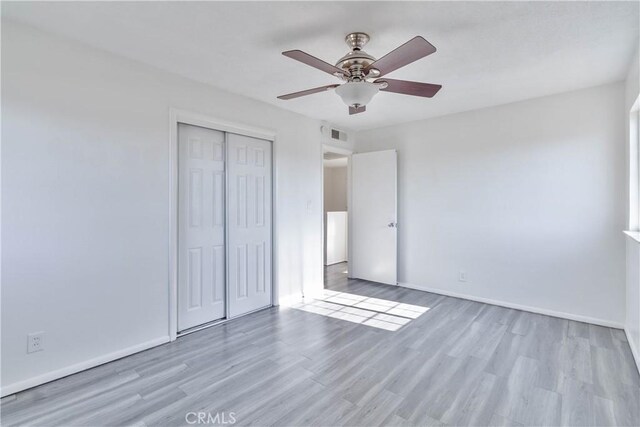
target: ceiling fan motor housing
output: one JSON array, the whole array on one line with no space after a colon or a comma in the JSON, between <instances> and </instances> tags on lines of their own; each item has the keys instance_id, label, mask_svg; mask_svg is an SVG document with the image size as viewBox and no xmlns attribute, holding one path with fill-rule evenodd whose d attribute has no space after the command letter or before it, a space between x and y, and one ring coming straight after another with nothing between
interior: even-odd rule
<instances>
[{"instance_id":1,"label":"ceiling fan motor housing","mask_svg":"<svg viewBox=\"0 0 640 427\"><path fill-rule=\"evenodd\" d=\"M368 34L361 32L355 32L347 35L345 39L346 44L353 50L340 58L336 63L336 67L341 68L348 71L350 75L347 79L349 81L361 81L367 78L374 78L379 75L379 71L374 69L370 70L365 76L363 70L372 63L376 61L376 58L361 49L370 39Z\"/></svg>"}]
</instances>

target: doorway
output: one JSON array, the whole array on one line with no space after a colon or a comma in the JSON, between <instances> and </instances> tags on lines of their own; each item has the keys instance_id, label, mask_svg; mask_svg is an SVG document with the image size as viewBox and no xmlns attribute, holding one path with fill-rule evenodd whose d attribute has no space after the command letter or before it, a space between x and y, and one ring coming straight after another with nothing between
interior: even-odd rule
<instances>
[{"instance_id":1,"label":"doorway","mask_svg":"<svg viewBox=\"0 0 640 427\"><path fill-rule=\"evenodd\" d=\"M323 262L325 281L325 288L328 276L336 276L331 272L337 272L349 278L366 280L372 282L397 285L397 152L393 150L353 153L347 150L325 145L323 149Z\"/></svg>"},{"instance_id":2,"label":"doorway","mask_svg":"<svg viewBox=\"0 0 640 427\"><path fill-rule=\"evenodd\" d=\"M324 229L324 266L328 266L348 262L348 169L349 155L327 151L323 155L323 185Z\"/></svg>"},{"instance_id":3,"label":"doorway","mask_svg":"<svg viewBox=\"0 0 640 427\"><path fill-rule=\"evenodd\" d=\"M223 321L269 307L273 304L272 271L272 141L228 131L223 124L219 129L197 120L184 121L175 119L175 131L172 135L172 151L176 157L172 162L174 169L172 188L174 231L172 235L173 244L172 281L175 309L170 310L170 330L173 340L179 334L187 333Z\"/></svg>"}]
</instances>

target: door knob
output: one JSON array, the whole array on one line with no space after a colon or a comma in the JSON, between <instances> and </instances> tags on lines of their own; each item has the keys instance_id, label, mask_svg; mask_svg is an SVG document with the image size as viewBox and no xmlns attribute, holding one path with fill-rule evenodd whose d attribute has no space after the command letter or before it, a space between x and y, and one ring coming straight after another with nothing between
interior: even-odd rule
<instances>
[{"instance_id":1,"label":"door knob","mask_svg":"<svg viewBox=\"0 0 640 427\"><path fill-rule=\"evenodd\" d=\"M390 222L388 225L389 228L395 228L397 227L397 223L393 222Z\"/></svg>"}]
</instances>

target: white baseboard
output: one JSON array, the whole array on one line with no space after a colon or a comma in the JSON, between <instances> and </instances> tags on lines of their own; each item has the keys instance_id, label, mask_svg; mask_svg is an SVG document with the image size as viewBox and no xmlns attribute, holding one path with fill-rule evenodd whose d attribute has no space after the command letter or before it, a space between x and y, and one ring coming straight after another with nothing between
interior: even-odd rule
<instances>
[{"instance_id":1,"label":"white baseboard","mask_svg":"<svg viewBox=\"0 0 640 427\"><path fill-rule=\"evenodd\" d=\"M636 365L637 368L640 374L640 352L638 348L638 343L634 342L631 335L628 331L626 327L625 326L624 331L626 336L634 358Z\"/></svg>"},{"instance_id":2,"label":"white baseboard","mask_svg":"<svg viewBox=\"0 0 640 427\"><path fill-rule=\"evenodd\" d=\"M620 323L612 321L574 314L534 307L517 304L499 300L495 300L466 294L419 286L407 283L398 282L399 286L422 291L468 300L494 305L514 309L540 314L581 322L586 323L620 329L624 329L624 325Z\"/></svg>"},{"instance_id":3,"label":"white baseboard","mask_svg":"<svg viewBox=\"0 0 640 427\"><path fill-rule=\"evenodd\" d=\"M4 397L45 383L101 365L151 348L166 343L170 341L169 336L164 336L143 343L85 361L53 371L22 381L7 385L0 389L0 397Z\"/></svg>"}]
</instances>

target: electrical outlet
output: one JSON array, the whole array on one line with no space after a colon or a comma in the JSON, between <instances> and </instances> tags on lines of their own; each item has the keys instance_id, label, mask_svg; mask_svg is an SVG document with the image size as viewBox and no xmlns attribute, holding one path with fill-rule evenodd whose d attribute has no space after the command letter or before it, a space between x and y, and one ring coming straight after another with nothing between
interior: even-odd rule
<instances>
[{"instance_id":1,"label":"electrical outlet","mask_svg":"<svg viewBox=\"0 0 640 427\"><path fill-rule=\"evenodd\" d=\"M467 282L467 275L466 271L460 270L459 272L459 276L458 280L461 282Z\"/></svg>"},{"instance_id":2,"label":"electrical outlet","mask_svg":"<svg viewBox=\"0 0 640 427\"><path fill-rule=\"evenodd\" d=\"M44 332L38 332L34 333L28 334L28 342L27 353L31 353L40 351L44 350Z\"/></svg>"}]
</instances>

